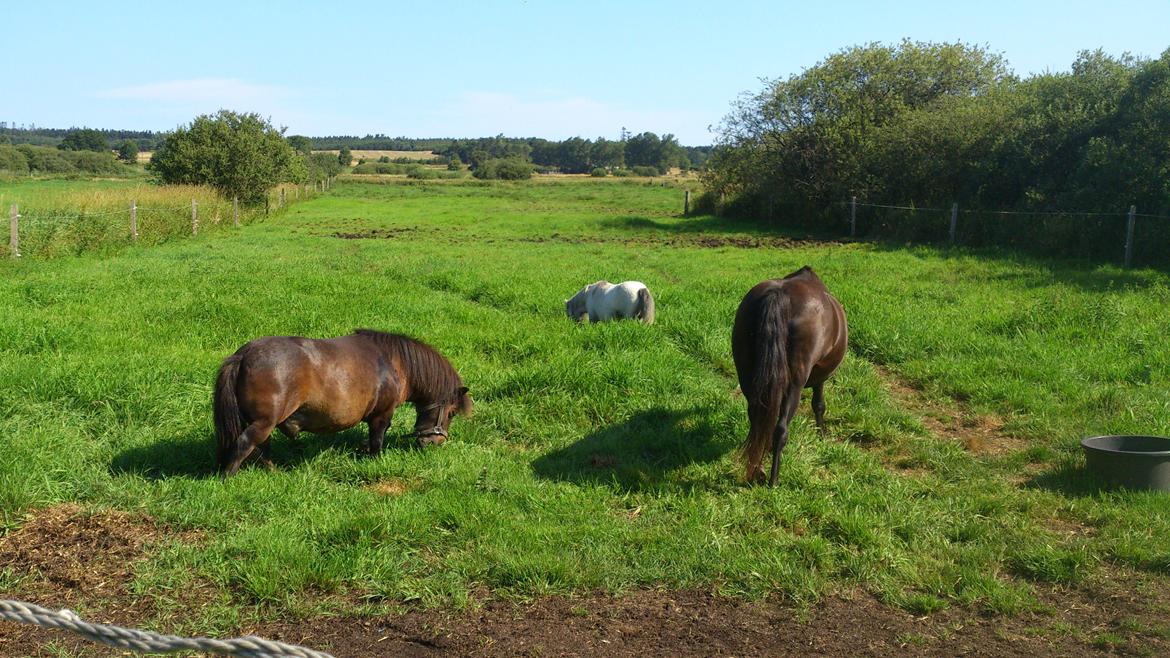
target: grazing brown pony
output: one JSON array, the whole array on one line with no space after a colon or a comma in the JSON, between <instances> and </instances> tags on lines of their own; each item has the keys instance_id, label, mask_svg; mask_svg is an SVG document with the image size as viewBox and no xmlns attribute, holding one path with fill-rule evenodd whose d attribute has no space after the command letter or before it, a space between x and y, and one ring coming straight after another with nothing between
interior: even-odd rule
<instances>
[{"instance_id":1,"label":"grazing brown pony","mask_svg":"<svg viewBox=\"0 0 1170 658\"><path fill-rule=\"evenodd\" d=\"M302 431L325 433L342 431L364 421L369 425L369 453L379 454L395 408L407 401L414 403L418 414L413 435L421 446L445 441L452 415L471 413L472 401L458 373L440 353L428 345L405 336L362 329L349 336L327 339L292 337L263 337L247 343L222 363L215 386L214 403L218 467L225 477L233 475L255 447L259 449L260 460L271 469L268 440L274 428L293 439Z\"/></svg>"},{"instance_id":2,"label":"grazing brown pony","mask_svg":"<svg viewBox=\"0 0 1170 658\"><path fill-rule=\"evenodd\" d=\"M843 308L811 268L805 266L785 278L763 281L751 289L738 307L732 334L733 355L741 390L747 402L750 428L743 450L746 463L746 478L750 481L761 481L764 476L760 464L770 436L773 451L769 485L774 486L777 479L779 460L788 438L788 426L799 404L802 388L813 388L812 404L818 429L823 431L825 406L823 392L824 383L841 363L847 351L847 325Z\"/></svg>"}]
</instances>

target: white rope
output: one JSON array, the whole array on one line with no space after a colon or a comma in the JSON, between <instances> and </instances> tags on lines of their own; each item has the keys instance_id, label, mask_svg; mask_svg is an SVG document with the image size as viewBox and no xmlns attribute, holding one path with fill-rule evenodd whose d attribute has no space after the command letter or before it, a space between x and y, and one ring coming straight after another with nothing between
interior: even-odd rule
<instances>
[{"instance_id":1,"label":"white rope","mask_svg":"<svg viewBox=\"0 0 1170 658\"><path fill-rule=\"evenodd\" d=\"M0 619L75 632L91 640L113 646L140 652L170 653L177 651L200 651L243 658L334 658L330 655L302 647L250 636L224 640L205 638L187 638L119 627L114 625L92 624L85 622L75 613L69 610L54 611L32 604L10 600L0 600Z\"/></svg>"}]
</instances>

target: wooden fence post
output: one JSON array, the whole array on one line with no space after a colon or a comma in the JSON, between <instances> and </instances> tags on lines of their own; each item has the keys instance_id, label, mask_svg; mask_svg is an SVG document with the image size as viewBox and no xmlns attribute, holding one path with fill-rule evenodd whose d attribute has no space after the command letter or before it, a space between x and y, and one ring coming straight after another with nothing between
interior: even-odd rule
<instances>
[{"instance_id":1,"label":"wooden fence post","mask_svg":"<svg viewBox=\"0 0 1170 658\"><path fill-rule=\"evenodd\" d=\"M198 231L197 203L193 197L191 204L192 235L197 235Z\"/></svg>"},{"instance_id":2,"label":"wooden fence post","mask_svg":"<svg viewBox=\"0 0 1170 658\"><path fill-rule=\"evenodd\" d=\"M951 212L949 232L949 242L953 244L956 239L957 219L958 205L955 201L952 206Z\"/></svg>"},{"instance_id":3,"label":"wooden fence post","mask_svg":"<svg viewBox=\"0 0 1170 658\"><path fill-rule=\"evenodd\" d=\"M1133 249L1136 216L1136 205L1131 205L1128 213L1124 257L1124 265L1127 269L1131 266Z\"/></svg>"},{"instance_id":4,"label":"wooden fence post","mask_svg":"<svg viewBox=\"0 0 1170 658\"><path fill-rule=\"evenodd\" d=\"M295 187L294 188L294 201L299 201L300 191L300 187L299 185Z\"/></svg>"},{"instance_id":5,"label":"wooden fence post","mask_svg":"<svg viewBox=\"0 0 1170 658\"><path fill-rule=\"evenodd\" d=\"M689 215L690 198L691 194L690 190L685 190L684 201L684 217L690 216Z\"/></svg>"},{"instance_id":6,"label":"wooden fence post","mask_svg":"<svg viewBox=\"0 0 1170 658\"><path fill-rule=\"evenodd\" d=\"M238 200L238 196L233 196L233 222L234 226L239 227L240 225L239 221Z\"/></svg>"},{"instance_id":7,"label":"wooden fence post","mask_svg":"<svg viewBox=\"0 0 1170 658\"><path fill-rule=\"evenodd\" d=\"M133 241L137 241L138 237L137 210L136 201L132 201L130 208L130 226Z\"/></svg>"},{"instance_id":8,"label":"wooden fence post","mask_svg":"<svg viewBox=\"0 0 1170 658\"><path fill-rule=\"evenodd\" d=\"M854 195L851 200L850 213L850 237L856 237L856 219L857 197Z\"/></svg>"},{"instance_id":9,"label":"wooden fence post","mask_svg":"<svg viewBox=\"0 0 1170 658\"><path fill-rule=\"evenodd\" d=\"M10 238L11 256L18 259L21 255L19 249L19 230L18 221L20 217L17 204L12 204L10 208Z\"/></svg>"},{"instance_id":10,"label":"wooden fence post","mask_svg":"<svg viewBox=\"0 0 1170 658\"><path fill-rule=\"evenodd\" d=\"M286 201L286 191L282 186L280 189L279 204L278 208L284 208Z\"/></svg>"}]
</instances>

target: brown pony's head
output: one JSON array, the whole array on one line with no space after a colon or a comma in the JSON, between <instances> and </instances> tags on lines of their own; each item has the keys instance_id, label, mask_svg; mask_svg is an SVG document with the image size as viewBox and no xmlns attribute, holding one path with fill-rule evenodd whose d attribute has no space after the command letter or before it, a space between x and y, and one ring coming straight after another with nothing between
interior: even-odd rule
<instances>
[{"instance_id":1,"label":"brown pony's head","mask_svg":"<svg viewBox=\"0 0 1170 658\"><path fill-rule=\"evenodd\" d=\"M460 386L444 399L437 400L419 409L414 432L420 448L430 444L440 445L446 440L451 420L456 415L470 416L473 408L473 401L466 386Z\"/></svg>"}]
</instances>

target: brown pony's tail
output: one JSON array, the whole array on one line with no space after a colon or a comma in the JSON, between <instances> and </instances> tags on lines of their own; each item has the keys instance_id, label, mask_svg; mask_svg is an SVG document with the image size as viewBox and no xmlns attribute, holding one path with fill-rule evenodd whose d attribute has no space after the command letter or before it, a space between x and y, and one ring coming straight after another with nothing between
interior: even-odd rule
<instances>
[{"instance_id":1,"label":"brown pony's tail","mask_svg":"<svg viewBox=\"0 0 1170 658\"><path fill-rule=\"evenodd\" d=\"M217 466L222 473L227 467L235 453L237 441L244 429L236 393L236 384L242 357L238 352L224 360L217 377L213 399L213 411L217 445Z\"/></svg>"},{"instance_id":2,"label":"brown pony's tail","mask_svg":"<svg viewBox=\"0 0 1170 658\"><path fill-rule=\"evenodd\" d=\"M786 295L770 291L756 302L753 315L749 322L756 327L754 351L755 356L752 377L753 391L744 393L754 396L748 400L751 429L742 450L747 466L746 477L750 480L768 448L779 420L784 395L790 378L787 354L789 299Z\"/></svg>"},{"instance_id":3,"label":"brown pony's tail","mask_svg":"<svg viewBox=\"0 0 1170 658\"><path fill-rule=\"evenodd\" d=\"M648 289L644 287L638 290L635 316L648 325L653 324L655 319L655 303Z\"/></svg>"}]
</instances>

